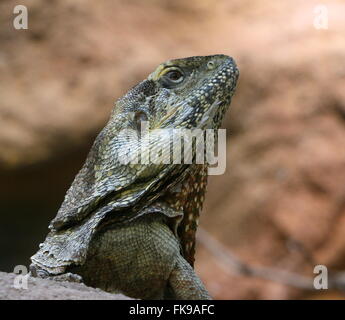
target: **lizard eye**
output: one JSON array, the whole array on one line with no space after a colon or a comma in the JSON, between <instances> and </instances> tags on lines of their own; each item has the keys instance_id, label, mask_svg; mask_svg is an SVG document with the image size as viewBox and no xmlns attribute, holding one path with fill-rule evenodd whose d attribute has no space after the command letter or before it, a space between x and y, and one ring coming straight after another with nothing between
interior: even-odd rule
<instances>
[{"instance_id":1,"label":"lizard eye","mask_svg":"<svg viewBox=\"0 0 345 320\"><path fill-rule=\"evenodd\" d=\"M170 88L180 83L184 80L184 76L183 72L175 68L171 70L166 72L161 78L161 80L164 86L168 88Z\"/></svg>"},{"instance_id":2,"label":"lizard eye","mask_svg":"<svg viewBox=\"0 0 345 320\"><path fill-rule=\"evenodd\" d=\"M165 76L171 81L177 83L181 82L183 79L183 75L180 71L176 70L171 70L173 71L169 71Z\"/></svg>"}]
</instances>

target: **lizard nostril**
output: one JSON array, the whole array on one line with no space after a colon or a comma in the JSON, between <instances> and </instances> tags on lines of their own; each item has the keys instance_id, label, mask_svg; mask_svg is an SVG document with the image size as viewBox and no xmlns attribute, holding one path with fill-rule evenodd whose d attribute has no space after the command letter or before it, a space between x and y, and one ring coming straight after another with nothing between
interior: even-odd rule
<instances>
[{"instance_id":1,"label":"lizard nostril","mask_svg":"<svg viewBox=\"0 0 345 320\"><path fill-rule=\"evenodd\" d=\"M216 66L214 61L210 61L207 63L207 67L209 70L213 70L215 67Z\"/></svg>"}]
</instances>

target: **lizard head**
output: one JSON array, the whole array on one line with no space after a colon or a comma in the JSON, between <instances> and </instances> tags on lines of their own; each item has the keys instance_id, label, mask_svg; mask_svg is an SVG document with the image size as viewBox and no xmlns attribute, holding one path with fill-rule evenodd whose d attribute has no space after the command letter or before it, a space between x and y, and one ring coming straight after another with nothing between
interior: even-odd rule
<instances>
[{"instance_id":1,"label":"lizard head","mask_svg":"<svg viewBox=\"0 0 345 320\"><path fill-rule=\"evenodd\" d=\"M189 128L213 128L218 127L234 92L239 73L235 63L233 59L224 55L214 55L210 56L200 56L181 59L170 60L158 66L156 70L148 76L148 80L153 81L158 89L158 94L154 97L156 107L154 127L168 127L173 126L176 128L180 127Z\"/></svg>"},{"instance_id":2,"label":"lizard head","mask_svg":"<svg viewBox=\"0 0 345 320\"><path fill-rule=\"evenodd\" d=\"M224 55L213 55L209 56L199 56L170 60L158 66L155 71L150 74L147 79L136 86L125 96L119 100L115 109L116 116L126 110L133 115L131 123L135 127L139 127L138 121L148 121L150 129L177 128L218 128L234 93L239 73L236 64L231 57Z\"/></svg>"}]
</instances>

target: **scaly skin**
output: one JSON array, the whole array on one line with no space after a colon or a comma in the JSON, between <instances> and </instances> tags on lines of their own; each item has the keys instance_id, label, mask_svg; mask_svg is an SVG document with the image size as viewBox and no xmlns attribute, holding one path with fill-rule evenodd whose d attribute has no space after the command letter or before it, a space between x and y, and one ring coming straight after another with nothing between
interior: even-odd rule
<instances>
[{"instance_id":1,"label":"scaly skin","mask_svg":"<svg viewBox=\"0 0 345 320\"><path fill-rule=\"evenodd\" d=\"M40 249L32 258L31 272L33 276L48 277L63 280L78 281L82 278L86 284L112 292L121 292L131 297L145 299L210 299L209 295L193 269L195 246L195 237L199 214L203 204L207 179L207 164L196 164L196 147L185 142L184 147L190 151L190 159L182 157L183 162L179 164L171 163L172 149L166 154L159 151L170 144L172 129L218 129L234 92L238 76L238 70L233 60L227 56L216 55L172 60L162 64L145 80L132 89L117 102L108 123L98 136L82 168L75 178L58 213L49 226L51 230ZM135 164L122 162L124 156L132 157L139 154L140 161ZM145 162L146 156L161 155L161 162L154 162L151 157ZM146 121L146 131L141 131L142 121Z\"/></svg>"}]
</instances>

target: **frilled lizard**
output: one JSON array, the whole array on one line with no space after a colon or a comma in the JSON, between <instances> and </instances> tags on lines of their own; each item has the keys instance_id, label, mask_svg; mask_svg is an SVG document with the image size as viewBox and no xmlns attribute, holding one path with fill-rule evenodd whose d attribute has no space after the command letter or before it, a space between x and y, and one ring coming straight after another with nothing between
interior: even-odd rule
<instances>
[{"instance_id":1,"label":"frilled lizard","mask_svg":"<svg viewBox=\"0 0 345 320\"><path fill-rule=\"evenodd\" d=\"M75 281L82 280L85 284L111 292L121 292L131 297L145 299L210 299L209 295L204 286L193 270L195 238L199 214L204 200L208 165L195 163L196 145L191 143L189 163L186 156L181 157L181 163L177 163L172 157L173 145L168 154L162 152L163 147L172 146L172 132L177 129L218 129L234 92L239 72L233 59L223 55L213 55L171 60L160 65L155 71L116 102L109 121L96 139L82 168L75 178L56 216L49 226L50 232L36 254L32 257L31 274L35 276ZM160 162L151 160L152 156L160 154Z\"/></svg>"}]
</instances>

